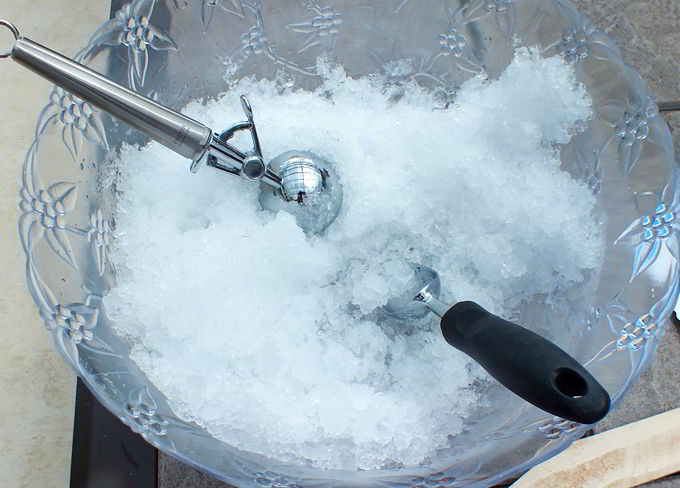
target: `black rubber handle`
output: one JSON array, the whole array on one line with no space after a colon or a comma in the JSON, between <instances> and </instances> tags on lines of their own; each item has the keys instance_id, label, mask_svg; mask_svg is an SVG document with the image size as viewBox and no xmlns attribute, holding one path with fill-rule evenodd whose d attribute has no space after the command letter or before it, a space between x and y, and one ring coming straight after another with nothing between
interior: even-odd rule
<instances>
[{"instance_id":1,"label":"black rubber handle","mask_svg":"<svg viewBox=\"0 0 680 488\"><path fill-rule=\"evenodd\" d=\"M562 418L586 424L596 423L606 415L610 406L610 398L606 391L584 367L562 349L543 337L525 328L493 315L477 304L469 301L458 303L449 309L441 321L442 334L448 343L471 357L504 386L522 398L545 411Z\"/></svg>"}]
</instances>

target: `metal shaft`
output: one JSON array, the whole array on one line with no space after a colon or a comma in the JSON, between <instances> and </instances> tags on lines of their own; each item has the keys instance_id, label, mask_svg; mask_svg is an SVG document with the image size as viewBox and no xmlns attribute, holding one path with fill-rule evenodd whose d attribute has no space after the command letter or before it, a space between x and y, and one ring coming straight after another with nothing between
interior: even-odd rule
<instances>
[{"instance_id":1,"label":"metal shaft","mask_svg":"<svg viewBox=\"0 0 680 488\"><path fill-rule=\"evenodd\" d=\"M7 21L0 21L2 25L9 27L15 35L16 41L10 53L1 56L11 56L14 61L142 132L147 136L193 162L191 167L193 172L202 162L233 174L241 174L245 164L252 163L255 158L262 171L254 178L276 188L281 188L281 178L263 163L260 156L245 153L223 140L208 127L139 93L120 85L100 74L27 38L20 37L15 27ZM252 112L248 103L250 118L252 123ZM251 129L255 135L254 124Z\"/></svg>"},{"instance_id":2,"label":"metal shaft","mask_svg":"<svg viewBox=\"0 0 680 488\"><path fill-rule=\"evenodd\" d=\"M129 124L170 149L191 160L197 160L203 156L213 134L211 129L200 123L116 83L100 74L53 51L29 39L21 37L16 41L11 54L12 59L59 86L117 118Z\"/></svg>"},{"instance_id":3,"label":"metal shaft","mask_svg":"<svg viewBox=\"0 0 680 488\"><path fill-rule=\"evenodd\" d=\"M420 293L416 298L418 300L422 302L426 305L428 309L434 313L441 319L451 307L451 306L443 302L436 297L430 293L424 294Z\"/></svg>"}]
</instances>

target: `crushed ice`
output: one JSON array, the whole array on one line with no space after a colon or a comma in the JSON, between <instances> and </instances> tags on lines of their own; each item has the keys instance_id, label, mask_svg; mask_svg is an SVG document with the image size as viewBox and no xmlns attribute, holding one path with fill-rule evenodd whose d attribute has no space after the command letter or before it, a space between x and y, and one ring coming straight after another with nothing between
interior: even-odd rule
<instances>
[{"instance_id":1,"label":"crushed ice","mask_svg":"<svg viewBox=\"0 0 680 488\"><path fill-rule=\"evenodd\" d=\"M545 59L522 49L498 80L472 79L462 87L452 108L434 111L434 96L413 84L396 103L378 77L351 79L340 69L327 67L325 83L317 92L282 90L274 82L242 80L216 101L191 103L183 112L219 130L242 118L238 95L247 93L253 105L266 159L290 149L308 149L333 160L344 188L343 211L325 236L307 238L288 214L273 215L259 210L257 185L207 169L191 176L187 161L156 144L124 148L116 165L120 193L113 258L118 271L118 285L104 301L118 331L132 340L133 358L170 400L177 413L204 426L214 435L235 446L283 459L332 468L375 468L388 463L416 464L461 430L466 412L479 401L469 385L480 372L442 340L431 315L407 335L384 327L367 315L402 290L409 277L405 262L422 262L441 273L443 299L470 299L501 315L522 299L582 280L584 271L600 265L602 237L592 213L596 201L588 189L561 170L555 144L568 142L579 122L589 118L592 106L584 88L575 82L573 70L557 57Z\"/></svg>"}]
</instances>

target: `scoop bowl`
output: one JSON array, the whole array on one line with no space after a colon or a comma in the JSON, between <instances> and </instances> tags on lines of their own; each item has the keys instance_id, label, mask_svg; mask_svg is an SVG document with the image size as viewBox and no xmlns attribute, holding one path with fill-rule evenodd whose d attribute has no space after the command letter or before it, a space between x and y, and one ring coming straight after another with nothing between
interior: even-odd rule
<instances>
[{"instance_id":1,"label":"scoop bowl","mask_svg":"<svg viewBox=\"0 0 680 488\"><path fill-rule=\"evenodd\" d=\"M413 274L403 293L388 300L383 309L387 314L397 319L405 321L412 320L417 320L427 315L431 310L422 300L418 300L417 297L422 296L433 296L438 299L441 288L441 285L438 273L432 269L423 265L411 264Z\"/></svg>"}]
</instances>

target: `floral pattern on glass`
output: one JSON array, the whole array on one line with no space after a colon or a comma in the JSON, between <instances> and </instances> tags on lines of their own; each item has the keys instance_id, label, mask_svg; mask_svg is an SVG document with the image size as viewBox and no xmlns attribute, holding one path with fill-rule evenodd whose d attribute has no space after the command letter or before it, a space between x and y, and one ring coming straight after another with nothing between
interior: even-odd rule
<instances>
[{"instance_id":1,"label":"floral pattern on glass","mask_svg":"<svg viewBox=\"0 0 680 488\"><path fill-rule=\"evenodd\" d=\"M369 46L367 50L369 65L376 71L384 75L386 86L403 86L407 81L416 80L424 83L432 88L441 108L447 107L453 100L458 86L463 78L482 73L483 69L470 51L467 40L463 34L465 25L475 20L468 18L471 10L465 5L456 10L448 9L449 23L447 30L437 35L434 41L439 48L429 56L406 56L399 41L395 40L387 54L380 55L377 50ZM386 62L384 58L391 60Z\"/></svg>"},{"instance_id":2,"label":"floral pattern on glass","mask_svg":"<svg viewBox=\"0 0 680 488\"><path fill-rule=\"evenodd\" d=\"M581 16L574 17L569 6L561 2L554 2L555 8L563 13L564 17L572 19L572 25L563 30L559 39L543 48L543 52L552 51L562 56L567 62L578 65L581 60L592 57L594 59L602 61L613 61L620 60L621 55L618 49L607 35L596 27L593 22Z\"/></svg>"},{"instance_id":3,"label":"floral pattern on glass","mask_svg":"<svg viewBox=\"0 0 680 488\"><path fill-rule=\"evenodd\" d=\"M84 340L90 342L93 338L93 330L97 324L99 313L98 308L92 306L91 303L94 299L100 299L101 297L97 295L89 295L84 303L74 303L66 305L56 305L53 309L52 313L43 317L45 322L46 327L50 330L61 329L64 333L73 343L78 344Z\"/></svg>"},{"instance_id":4,"label":"floral pattern on glass","mask_svg":"<svg viewBox=\"0 0 680 488\"><path fill-rule=\"evenodd\" d=\"M87 233L87 239L91 244L100 277L104 275L107 257L111 236L111 229L108 220L104 218L101 209L97 209L90 217L90 222L91 226Z\"/></svg>"},{"instance_id":5,"label":"floral pattern on glass","mask_svg":"<svg viewBox=\"0 0 680 488\"><path fill-rule=\"evenodd\" d=\"M157 408L157 404L151 395L147 387L131 390L128 395L127 401L124 407L124 414L120 416L121 421L130 427L134 432L139 434L148 441L152 441L154 436L162 436L166 435L169 421L162 416L156 413Z\"/></svg>"},{"instance_id":6,"label":"floral pattern on glass","mask_svg":"<svg viewBox=\"0 0 680 488\"><path fill-rule=\"evenodd\" d=\"M601 163L601 153L599 150L595 149L588 151L578 145L574 145L576 168L579 172L580 178L584 181L594 194L598 194L600 190L602 178Z\"/></svg>"},{"instance_id":7,"label":"floral pattern on glass","mask_svg":"<svg viewBox=\"0 0 680 488\"><path fill-rule=\"evenodd\" d=\"M308 10L314 15L312 19L307 19L285 26L292 31L305 34L298 49L298 53L301 53L309 48L318 44L323 38L333 36L339 32L339 28L343 21L342 14L338 12L332 7L320 7L315 1L309 1Z\"/></svg>"},{"instance_id":8,"label":"floral pattern on glass","mask_svg":"<svg viewBox=\"0 0 680 488\"><path fill-rule=\"evenodd\" d=\"M232 62L237 64L253 56L263 55L276 65L286 68L295 73L311 76L317 75L316 66L301 66L291 61L280 56L275 52L270 43L268 34L266 33L264 21L262 14L258 6L254 6L247 3L243 3L244 11L247 17L253 16L255 22L241 35L240 42L230 50L228 57Z\"/></svg>"},{"instance_id":9,"label":"floral pattern on glass","mask_svg":"<svg viewBox=\"0 0 680 488\"><path fill-rule=\"evenodd\" d=\"M19 223L20 236L25 252L30 256L35 245L44 237L52 250L61 258L77 269L77 266L68 232L79 233L77 229L67 224L66 216L75 208L78 192L76 183L61 182L55 183L46 189L42 189L30 186L25 183L21 191L21 199L20 206L22 213Z\"/></svg>"},{"instance_id":10,"label":"floral pattern on glass","mask_svg":"<svg viewBox=\"0 0 680 488\"><path fill-rule=\"evenodd\" d=\"M109 148L104 128L99 116L99 112L95 111L91 105L59 87L54 87L49 99L50 101L40 114L36 132L36 139L50 133L60 131L62 140L72 157L76 160L84 139L106 150Z\"/></svg>"},{"instance_id":11,"label":"floral pattern on glass","mask_svg":"<svg viewBox=\"0 0 680 488\"><path fill-rule=\"evenodd\" d=\"M650 136L650 125L660 117L658 107L653 97L648 96L632 105L627 106L625 100L619 99L609 100L595 107L595 113L613 129L612 138L606 143L601 152L603 152L612 141L616 141L619 162L625 174L630 174L640 158L645 144L656 143Z\"/></svg>"},{"instance_id":12,"label":"floral pattern on glass","mask_svg":"<svg viewBox=\"0 0 680 488\"><path fill-rule=\"evenodd\" d=\"M136 0L126 4L115 14L114 18L105 23L94 35L90 40L90 45L95 46L100 44L112 46L126 46L128 55L128 83L131 88L136 90L141 88L144 84L149 63L150 50L162 51L167 50L177 50L177 46L168 34L151 24L150 20L156 0Z\"/></svg>"},{"instance_id":13,"label":"floral pattern on glass","mask_svg":"<svg viewBox=\"0 0 680 488\"><path fill-rule=\"evenodd\" d=\"M680 276L678 272L678 262L674 260L670 268L671 284L666 293L645 313L633 312L624 301L618 298L604 307L604 312L610 333L616 338L607 344L590 360L585 365L604 360L621 351L629 351L632 366L629 376L631 380L639 370L642 364L642 358L639 352L644 350L652 338L658 338L662 336L670 323L670 316L676 304L680 290Z\"/></svg>"},{"instance_id":14,"label":"floral pattern on glass","mask_svg":"<svg viewBox=\"0 0 680 488\"><path fill-rule=\"evenodd\" d=\"M439 58L439 56L435 56L428 59L421 57L407 59L403 56L401 47L399 43L395 42L387 57L390 59L400 59L400 61L384 61L384 55L382 56L373 48L367 48L367 59L368 63L374 71L380 73L384 78L386 87L396 91L395 95L399 96L401 92L398 88L402 87L412 80L422 81L434 86L434 90L436 94L448 92L448 86L447 81L437 74L433 73L434 66Z\"/></svg>"},{"instance_id":15,"label":"floral pattern on glass","mask_svg":"<svg viewBox=\"0 0 680 488\"><path fill-rule=\"evenodd\" d=\"M641 216L632 222L621 234L616 240L615 244L630 246L636 248L632 265L631 281L640 274L646 271L659 257L664 250L668 251L676 261L680 258L680 249L678 239L678 231L680 227L680 222L678 215L680 208L680 189L676 187L674 181L668 183L660 196L647 192L640 194L636 200ZM641 201L650 200L654 201L653 210L647 210L641 207Z\"/></svg>"},{"instance_id":16,"label":"floral pattern on glass","mask_svg":"<svg viewBox=\"0 0 680 488\"><path fill-rule=\"evenodd\" d=\"M657 328L658 325L651 314L644 314L638 317L630 313L624 304L618 303L613 303L607 309L607 318L611 332L618 336L616 343L616 350L623 350L636 351L640 348L641 344L650 338Z\"/></svg>"},{"instance_id":17,"label":"floral pattern on glass","mask_svg":"<svg viewBox=\"0 0 680 488\"><path fill-rule=\"evenodd\" d=\"M484 72L478 59L470 52L465 34L465 28L468 24L479 21L491 13L490 11L484 8L484 2L474 4L463 4L457 9L448 8L449 25L447 31L439 34L438 39L440 50L439 55L447 57L455 68L463 70L464 72L476 74Z\"/></svg>"},{"instance_id":18,"label":"floral pattern on glass","mask_svg":"<svg viewBox=\"0 0 680 488\"><path fill-rule=\"evenodd\" d=\"M562 39L554 45L556 52L566 60L569 64L574 64L591 56L599 60L608 60L613 58L614 52L611 48L606 35L589 22L563 30Z\"/></svg>"},{"instance_id":19,"label":"floral pattern on glass","mask_svg":"<svg viewBox=\"0 0 680 488\"><path fill-rule=\"evenodd\" d=\"M248 57L254 54L261 54L267 50L269 50L268 38L267 34L257 25L253 26L241 36L242 51L245 57Z\"/></svg>"},{"instance_id":20,"label":"floral pattern on glass","mask_svg":"<svg viewBox=\"0 0 680 488\"><path fill-rule=\"evenodd\" d=\"M465 53L466 41L465 37L459 34L456 28L450 27L448 31L439 35L439 41L442 54L446 56L450 54L459 58Z\"/></svg>"},{"instance_id":21,"label":"floral pattern on glass","mask_svg":"<svg viewBox=\"0 0 680 488\"><path fill-rule=\"evenodd\" d=\"M555 416L545 422L539 426L538 430L551 440L558 439L565 435L577 432L581 424Z\"/></svg>"},{"instance_id":22,"label":"floral pattern on glass","mask_svg":"<svg viewBox=\"0 0 680 488\"><path fill-rule=\"evenodd\" d=\"M516 9L513 0L474 0L470 2L462 4L459 10L462 14L461 19L463 24L467 24L473 22L477 22L491 15L494 15L497 28L502 32L505 37L507 42L512 45L515 43L516 19ZM451 15L451 9L449 9L449 15Z\"/></svg>"}]
</instances>

